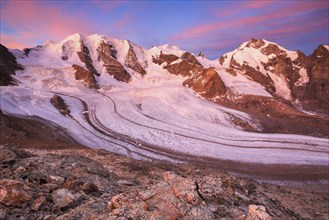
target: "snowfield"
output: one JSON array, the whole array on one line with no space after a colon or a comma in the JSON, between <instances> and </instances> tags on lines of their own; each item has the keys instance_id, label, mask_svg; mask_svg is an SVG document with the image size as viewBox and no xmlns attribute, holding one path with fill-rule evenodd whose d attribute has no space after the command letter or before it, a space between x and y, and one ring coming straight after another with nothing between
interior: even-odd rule
<instances>
[{"instance_id":1,"label":"snowfield","mask_svg":"<svg viewBox=\"0 0 329 220\"><path fill-rule=\"evenodd\" d=\"M119 82L104 72L102 64L95 64L96 68L102 74L97 79L100 89L94 90L87 88L83 82L75 80L72 64L84 65L72 51L77 50L76 38L82 37L74 35L59 43L48 42L46 46L38 51L32 50L28 58L18 58L18 62L25 64L25 70L17 72L14 78L21 83L16 86L1 87L1 109L4 114L8 114L28 117L33 116L38 116L62 127L75 139L82 144L94 148L103 148L107 150L140 159L159 159L179 162L188 160L192 158L201 160L207 164L207 158L254 163L271 164L320 165L329 165L329 144L328 139L297 135L253 133L244 131L232 123L232 115L246 121L256 130L261 131L261 126L248 114L212 103L200 97L190 89L182 86L183 78L170 74L160 66L151 62L152 57L161 51L175 53L179 56L182 52L178 47L166 45L158 47L154 47L147 51L135 45L137 58L146 68L147 74L143 77L137 74L132 73L133 80L128 84ZM237 94L252 94L264 96L271 96L263 87L249 80L240 73L236 78L221 70L222 66L216 68L226 85ZM71 111L70 116L63 116L51 105L50 100L55 94L60 95L65 101ZM118 60L122 63L127 52L127 41L112 40L113 44L119 49ZM97 42L104 38L93 35L84 39L89 48L96 48ZM68 62L60 59L60 45L65 43L70 44L67 48ZM200 58L203 65L215 62ZM91 58L96 63L97 56L91 52ZM244 52L239 55L243 58Z\"/></svg>"}]
</instances>

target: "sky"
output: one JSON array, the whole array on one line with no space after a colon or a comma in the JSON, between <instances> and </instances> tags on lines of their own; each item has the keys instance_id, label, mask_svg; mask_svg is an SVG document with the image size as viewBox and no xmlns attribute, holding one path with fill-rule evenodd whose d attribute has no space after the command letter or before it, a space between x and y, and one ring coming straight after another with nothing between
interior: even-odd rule
<instances>
[{"instance_id":1,"label":"sky","mask_svg":"<svg viewBox=\"0 0 329 220\"><path fill-rule=\"evenodd\" d=\"M208 58L214 59L238 47L242 43L253 38L270 40L290 50L300 50L309 56L319 44L329 44L329 0L323 0L240 0L230 1L226 0L198 1L159 1L144 1L140 0L130 1L109 0L79 1L49 0L45 1L31 0L0 0L0 16L1 20L0 33L0 43L9 48L17 48L21 49L41 45L48 40L59 41L72 34L79 33L83 35L100 34L119 39L127 39L147 49L153 46L166 44L177 45L182 49L198 54L201 50Z\"/></svg>"}]
</instances>

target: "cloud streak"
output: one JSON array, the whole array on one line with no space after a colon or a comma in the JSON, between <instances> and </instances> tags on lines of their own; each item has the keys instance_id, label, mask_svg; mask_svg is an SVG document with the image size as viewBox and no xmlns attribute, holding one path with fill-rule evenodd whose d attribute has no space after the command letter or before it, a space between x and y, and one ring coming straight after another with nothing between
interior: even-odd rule
<instances>
[{"instance_id":1,"label":"cloud streak","mask_svg":"<svg viewBox=\"0 0 329 220\"><path fill-rule=\"evenodd\" d=\"M201 36L208 35L216 31L224 31L227 29L238 28L242 26L263 26L270 25L274 23L279 24L275 27L271 27L277 29L284 28L284 23L280 20L285 19L289 19L297 15L302 14L309 13L317 10L322 9L328 8L328 1L315 1L313 2L305 2L307 3L300 2L299 4L295 3L288 6L279 10L273 10L269 9L269 11L265 13L258 15L254 15L246 17L238 17L229 21L222 21L208 24L202 24L188 29L180 33L171 36L171 40L179 40L195 38ZM243 11L243 8L255 8L264 7L273 2L269 1L250 1L248 5L244 5L239 9ZM238 13L235 8L232 13ZM258 2L264 2L261 4Z\"/></svg>"}]
</instances>

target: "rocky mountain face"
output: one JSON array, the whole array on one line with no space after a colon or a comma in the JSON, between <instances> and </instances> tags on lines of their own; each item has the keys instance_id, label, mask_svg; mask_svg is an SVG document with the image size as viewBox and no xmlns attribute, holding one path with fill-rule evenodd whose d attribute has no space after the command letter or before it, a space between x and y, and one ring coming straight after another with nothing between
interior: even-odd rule
<instances>
[{"instance_id":1,"label":"rocky mountain face","mask_svg":"<svg viewBox=\"0 0 329 220\"><path fill-rule=\"evenodd\" d=\"M0 86L4 86L16 84L14 83L16 82L12 79L11 75L14 75L16 70L21 70L24 68L19 64L17 63L16 58L13 54L9 52L7 48L1 44L0 45Z\"/></svg>"},{"instance_id":2,"label":"rocky mountain face","mask_svg":"<svg viewBox=\"0 0 329 220\"><path fill-rule=\"evenodd\" d=\"M160 53L160 55L153 58L153 62L160 65L163 65L164 68L168 70L169 73L182 76L187 78L183 83L183 85L191 88L202 96L210 100L216 99L224 95L226 91L226 87L215 69L211 67L207 68L203 67L199 61L189 52L184 52L180 58L172 54L166 54Z\"/></svg>"},{"instance_id":3,"label":"rocky mountain face","mask_svg":"<svg viewBox=\"0 0 329 220\"><path fill-rule=\"evenodd\" d=\"M236 50L230 53L226 54L219 58L220 64L224 66L228 72L235 74L238 71L249 77L254 81L260 84L271 94L275 97L282 98L291 102L297 102L306 108L316 111L327 112L328 108L328 67L329 51L326 46L321 45L308 57L300 51L289 51L273 43L268 42L264 40L251 39Z\"/></svg>"},{"instance_id":4,"label":"rocky mountain face","mask_svg":"<svg viewBox=\"0 0 329 220\"><path fill-rule=\"evenodd\" d=\"M300 134L309 134L322 137L328 134L326 126L329 122L328 118L319 118L315 115L309 115L301 114L302 109L329 115L329 82L328 67L329 53L328 46L320 45L309 57L299 51L290 51L272 42L254 39L244 43L237 49L220 57L217 62L208 60L201 54L196 57L192 54L177 47L161 46L146 50L131 42L111 39L97 35L87 37L77 34L69 37L58 43L51 42L41 46L27 49L22 56L26 59L36 59L50 57L61 60L63 66L73 67L75 79L83 82L89 88L97 90L105 86L99 78L101 74L108 74L118 81L132 85L133 76L139 77L152 76L152 69L161 68L169 74L181 77L181 85L190 88L203 97L213 102L251 114L255 118L260 122L265 132L290 132ZM4 68L1 68L2 83L6 85L12 82L8 76L23 67L16 62L15 58L3 45L1 58ZM300 123L307 124L309 129L301 129ZM245 82L244 87L238 88L241 81ZM297 118L291 122L291 115ZM251 89L257 85L258 89ZM258 91L263 90L260 96ZM247 88L248 92L242 92ZM46 62L41 65L48 65ZM280 108L276 106L285 106Z\"/></svg>"},{"instance_id":5,"label":"rocky mountain face","mask_svg":"<svg viewBox=\"0 0 329 220\"><path fill-rule=\"evenodd\" d=\"M24 117L8 115L0 109L0 219L197 219L261 219L328 219L328 192L311 192L296 188L260 183L253 180L234 176L222 171L232 161L225 161L220 165L209 167L207 161L202 164L196 163L178 164L166 162L156 159L152 162L132 159L102 150L93 150L81 145L60 127L60 123L75 120L75 124L80 123L77 119L82 118L78 133L84 129L88 135L95 134L121 147L132 145L138 150L153 146L145 141L131 137L126 133L119 133L121 124L113 128L99 119L102 113L116 115L118 120L131 123L127 127L138 124L143 133L173 135L185 137L179 144L201 142L211 144L216 137L212 134L210 140L200 124L191 129L183 124L177 127L192 134L168 131L166 127L152 128L154 121L174 127L173 122L150 114L158 107L156 102L139 102L147 97L147 87L155 87L148 91L156 93L158 88L169 85L177 91L188 90L179 100L159 93L156 98L173 103L183 100L190 104L195 93L212 102L219 104L206 112L201 108L195 108L202 113L193 112L198 117L218 111L224 111L225 120L214 117L209 125L225 130L227 123L239 132L284 133L328 138L329 57L328 46L320 45L309 57L299 51L289 51L274 43L263 40L252 39L233 51L224 55L217 60L210 61L201 53L197 57L176 47L161 46L146 50L128 41L117 40L95 35L90 36L72 35L60 42L48 42L41 46L20 51L9 50L0 44L0 86L14 85L16 77L26 84L9 94L12 98L5 103L28 116ZM301 183L305 174L293 173L295 167L282 164L276 166L239 163L247 175L261 169L272 176L277 175L284 181L294 174ZM29 110L37 109L40 104L50 108L46 115L57 120L47 121L35 115L31 116ZM109 101L113 111L106 108L93 108L98 102L91 102L89 109L86 101L89 97ZM308 165L312 178L324 180L327 173ZM317 154L326 152L325 146L311 143L309 148L303 143L307 154L315 148ZM130 109L137 109L139 120L132 119ZM292 139L283 139L283 146L289 142L290 146L299 145ZM270 138L270 148L281 141L276 134L276 140ZM153 151L168 155L176 153L174 149L163 151ZM20 92L32 90L30 100ZM228 144L232 147L239 148L233 137ZM178 109L179 117L185 117L184 109ZM238 117L235 110L245 112ZM154 120L149 124L144 124L144 120ZM242 136L247 141L259 141ZM170 106L167 111L174 111L174 106ZM136 95L131 99L127 96L131 93ZM173 80L172 84L160 80ZM219 144L225 145L226 137ZM24 106L28 102L32 109ZM71 96L72 91L79 95ZM122 93L115 94L120 88ZM205 105L214 104L204 101ZM118 99L121 94L125 99ZM201 100L196 95L197 103ZM124 105L127 98L129 105ZM82 108L75 108L76 103ZM200 135L196 135L196 128Z\"/></svg>"},{"instance_id":6,"label":"rocky mountain face","mask_svg":"<svg viewBox=\"0 0 329 220\"><path fill-rule=\"evenodd\" d=\"M329 109L329 99L328 101L329 93L329 52L328 47L321 45L308 57L307 56L306 62L308 61L307 69L307 73L309 77L309 83L306 85L305 92L302 94L301 99L306 107L313 109L313 108L318 107L321 109Z\"/></svg>"},{"instance_id":7,"label":"rocky mountain face","mask_svg":"<svg viewBox=\"0 0 329 220\"><path fill-rule=\"evenodd\" d=\"M131 78L131 75L126 71L121 63L116 60L116 53L117 53L113 46L103 41L102 41L97 49L98 55L98 60L102 61L105 64L103 64L106 69L107 73L111 75L116 79L119 81L125 82L129 82Z\"/></svg>"},{"instance_id":8,"label":"rocky mountain face","mask_svg":"<svg viewBox=\"0 0 329 220\"><path fill-rule=\"evenodd\" d=\"M220 170L190 165L177 165L160 162L152 162L140 161L109 153L103 150L77 149L47 151L47 149L40 150L30 149L28 151L13 147L6 147L0 146L0 219L137 219L239 219L243 220L298 219L328 219L327 205L329 199L321 193L309 192L303 190L267 184L261 184L249 179L235 178Z\"/></svg>"},{"instance_id":9,"label":"rocky mountain face","mask_svg":"<svg viewBox=\"0 0 329 220\"><path fill-rule=\"evenodd\" d=\"M82 67L78 65L74 64L71 66L74 68L75 72L75 78L78 80L83 80L89 88L97 89L97 83L94 76L91 72L86 70Z\"/></svg>"}]
</instances>

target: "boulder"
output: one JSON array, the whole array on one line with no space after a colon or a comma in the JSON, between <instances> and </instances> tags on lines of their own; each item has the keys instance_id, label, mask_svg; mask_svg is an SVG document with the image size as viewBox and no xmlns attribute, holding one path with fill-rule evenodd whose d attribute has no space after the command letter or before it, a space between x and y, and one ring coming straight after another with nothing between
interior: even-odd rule
<instances>
[{"instance_id":1,"label":"boulder","mask_svg":"<svg viewBox=\"0 0 329 220\"><path fill-rule=\"evenodd\" d=\"M249 205L248 208L248 213L244 220L272 220L272 217L266 212L266 208L265 207L260 205L261 206L253 205Z\"/></svg>"},{"instance_id":2,"label":"boulder","mask_svg":"<svg viewBox=\"0 0 329 220\"><path fill-rule=\"evenodd\" d=\"M162 175L164 176L164 180L171 186L176 197L177 197L186 203L189 203L193 205L197 205L201 203L201 199L198 194L197 190L197 186L195 182L190 179L187 179L180 176L173 172L166 172Z\"/></svg>"},{"instance_id":3,"label":"boulder","mask_svg":"<svg viewBox=\"0 0 329 220\"><path fill-rule=\"evenodd\" d=\"M70 114L70 110L69 110L68 106L62 98L62 97L58 95L54 95L50 100L51 104L56 108L57 108L60 113L65 116Z\"/></svg>"},{"instance_id":4,"label":"boulder","mask_svg":"<svg viewBox=\"0 0 329 220\"><path fill-rule=\"evenodd\" d=\"M32 200L32 196L29 192L30 187L26 186L24 182L15 180L3 179L4 180L0 180L0 203L1 203L7 206L14 206L21 207L25 204Z\"/></svg>"},{"instance_id":5,"label":"boulder","mask_svg":"<svg viewBox=\"0 0 329 220\"><path fill-rule=\"evenodd\" d=\"M17 154L16 156L15 152L11 151L11 150L0 147L0 164L4 164L9 163L11 164L15 162L16 157L17 159Z\"/></svg>"},{"instance_id":6,"label":"boulder","mask_svg":"<svg viewBox=\"0 0 329 220\"><path fill-rule=\"evenodd\" d=\"M32 203L31 208L33 211L38 211L42 205L46 202L46 198L43 196L41 196L38 198Z\"/></svg>"},{"instance_id":7,"label":"boulder","mask_svg":"<svg viewBox=\"0 0 329 220\"><path fill-rule=\"evenodd\" d=\"M69 190L63 188L55 191L51 194L53 202L55 203L56 207L61 208L67 207L68 206L75 201L75 197L74 197Z\"/></svg>"}]
</instances>

